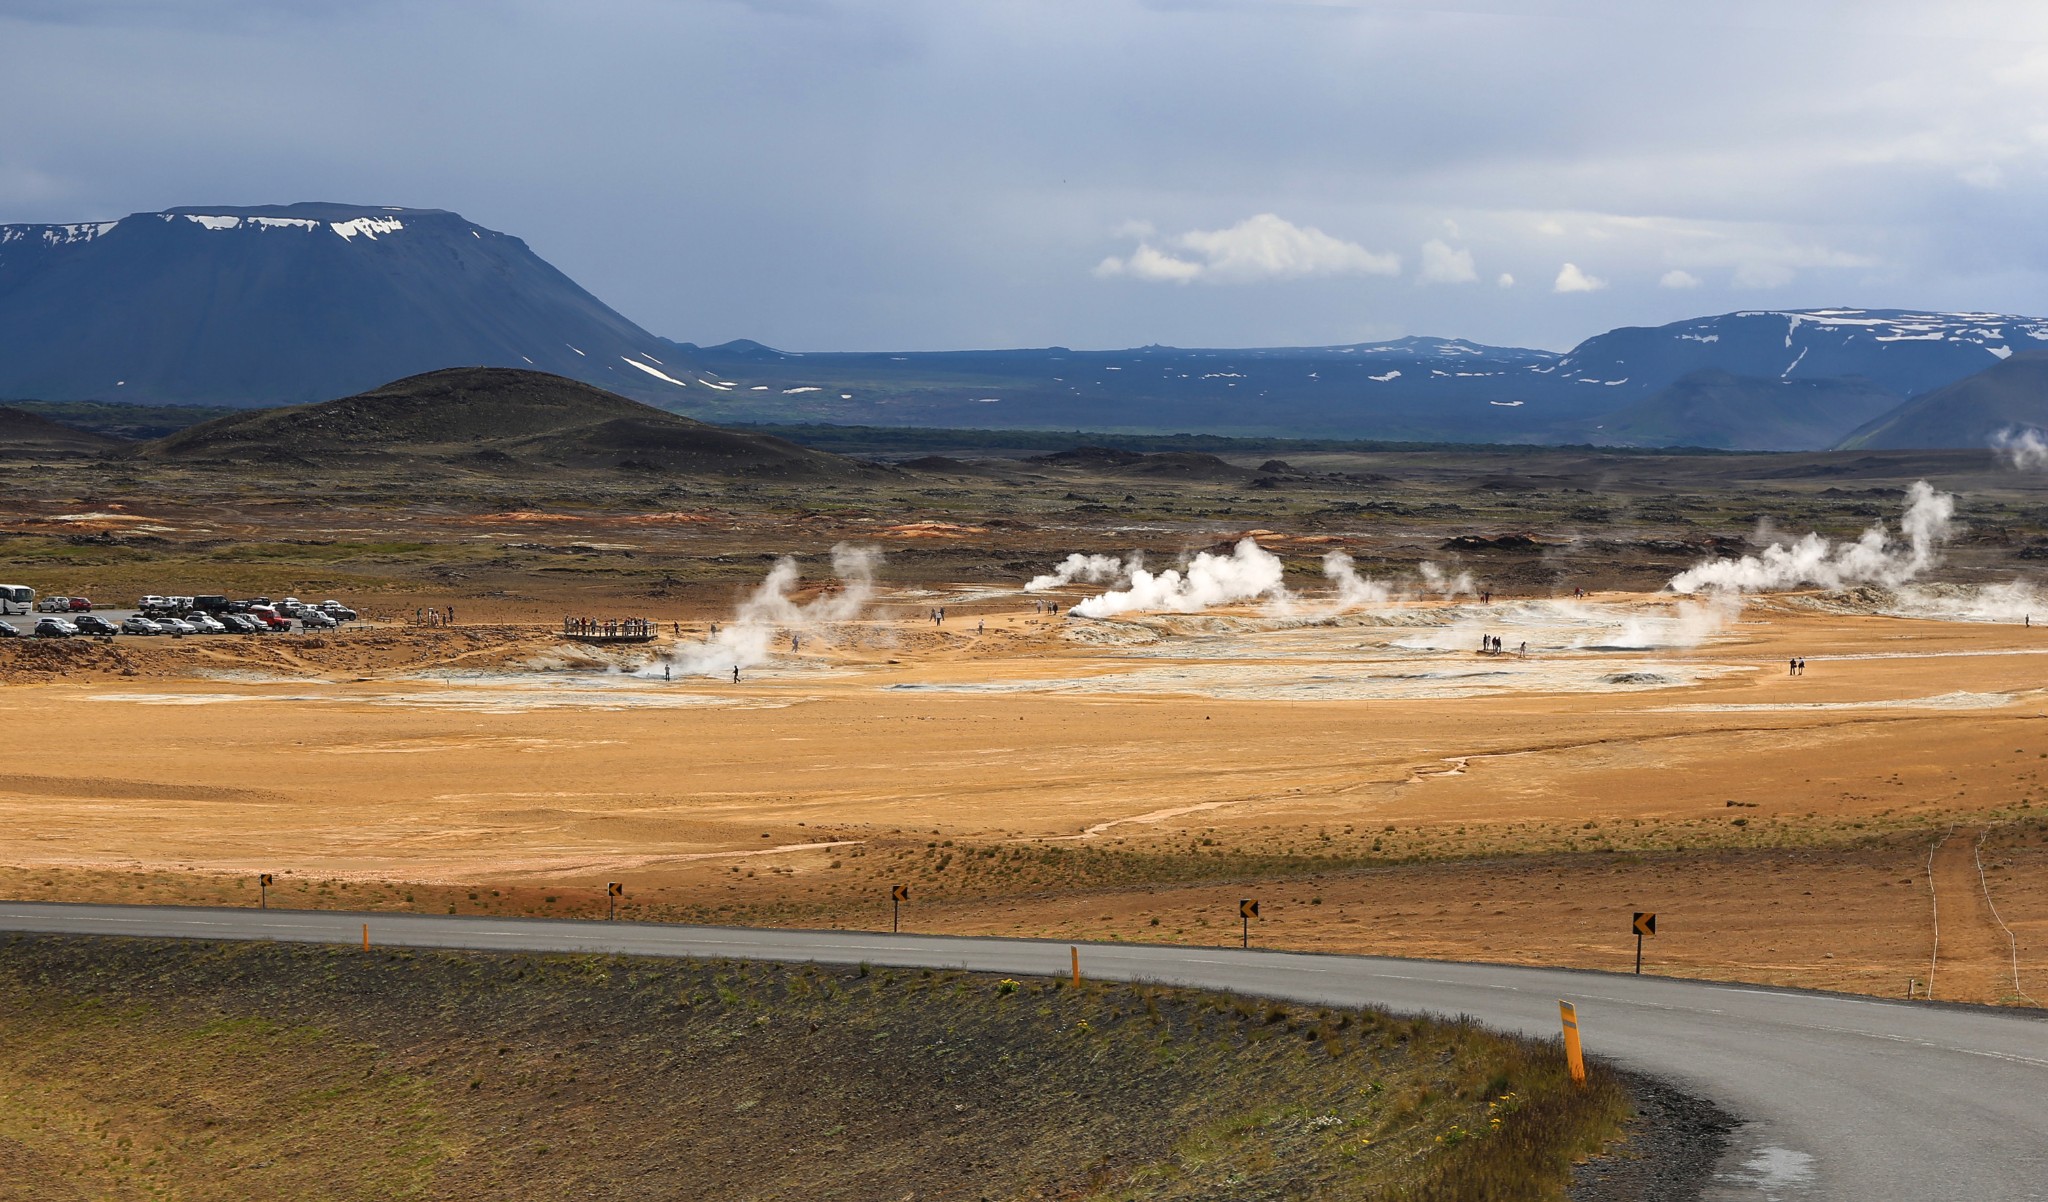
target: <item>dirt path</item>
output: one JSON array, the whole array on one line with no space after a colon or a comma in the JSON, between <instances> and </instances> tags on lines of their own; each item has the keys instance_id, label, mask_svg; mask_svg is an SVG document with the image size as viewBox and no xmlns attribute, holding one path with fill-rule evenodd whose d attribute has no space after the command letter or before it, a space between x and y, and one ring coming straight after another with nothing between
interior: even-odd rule
<instances>
[{"instance_id":1,"label":"dirt path","mask_svg":"<svg viewBox=\"0 0 2048 1202\"><path fill-rule=\"evenodd\" d=\"M1939 946L1933 967L1932 996L1938 999L2007 1000L2014 992L2010 942L1993 913L1980 876L1976 851L1984 832L1982 828L1960 826L1953 829L1934 850L1930 864Z\"/></svg>"}]
</instances>

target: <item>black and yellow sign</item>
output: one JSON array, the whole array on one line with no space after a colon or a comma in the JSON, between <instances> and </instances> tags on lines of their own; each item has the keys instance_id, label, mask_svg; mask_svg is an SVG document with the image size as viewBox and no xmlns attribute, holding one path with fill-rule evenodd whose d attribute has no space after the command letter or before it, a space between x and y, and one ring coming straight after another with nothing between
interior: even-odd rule
<instances>
[{"instance_id":1,"label":"black and yellow sign","mask_svg":"<svg viewBox=\"0 0 2048 1202\"><path fill-rule=\"evenodd\" d=\"M266 888L274 883L274 879L273 874L267 873L259 874L259 886Z\"/></svg>"},{"instance_id":2,"label":"black and yellow sign","mask_svg":"<svg viewBox=\"0 0 2048 1202\"><path fill-rule=\"evenodd\" d=\"M904 901L909 899L909 891L907 886L901 885L896 885L892 887L892 900L898 902Z\"/></svg>"},{"instance_id":3,"label":"black and yellow sign","mask_svg":"<svg viewBox=\"0 0 2048 1202\"><path fill-rule=\"evenodd\" d=\"M1640 936L1654 936L1656 932L1656 912L1635 912L1633 919L1633 931Z\"/></svg>"},{"instance_id":4,"label":"black and yellow sign","mask_svg":"<svg viewBox=\"0 0 2048 1202\"><path fill-rule=\"evenodd\" d=\"M1251 899L1241 899L1239 904L1240 916L1247 919L1259 916L1259 902Z\"/></svg>"},{"instance_id":5,"label":"black and yellow sign","mask_svg":"<svg viewBox=\"0 0 2048 1202\"><path fill-rule=\"evenodd\" d=\"M607 885L608 892L608 896L614 898L622 896L623 890L622 884L617 882L612 882Z\"/></svg>"}]
</instances>

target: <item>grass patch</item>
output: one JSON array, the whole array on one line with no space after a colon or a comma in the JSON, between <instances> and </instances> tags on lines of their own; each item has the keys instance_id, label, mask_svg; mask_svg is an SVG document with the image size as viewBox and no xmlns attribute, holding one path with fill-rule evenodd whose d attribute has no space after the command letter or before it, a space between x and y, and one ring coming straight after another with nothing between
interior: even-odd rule
<instances>
[{"instance_id":1,"label":"grass patch","mask_svg":"<svg viewBox=\"0 0 2048 1202\"><path fill-rule=\"evenodd\" d=\"M537 1196L811 1198L897 1196L1009 1199L1562 1198L1571 1163L1612 1140L1630 1106L1620 1085L1602 1072L1582 1091L1565 1081L1557 1049L1460 1024L1261 1002L1184 990L912 970L236 945L14 936L0 948L0 1146L12 1149L10 1189L22 1195L355 1198Z\"/></svg>"}]
</instances>

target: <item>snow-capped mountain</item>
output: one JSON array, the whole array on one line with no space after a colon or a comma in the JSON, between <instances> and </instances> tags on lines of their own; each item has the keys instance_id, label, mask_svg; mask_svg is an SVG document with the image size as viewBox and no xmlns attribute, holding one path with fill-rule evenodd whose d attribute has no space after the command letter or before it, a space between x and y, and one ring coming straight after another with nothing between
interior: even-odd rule
<instances>
[{"instance_id":1,"label":"snow-capped mountain","mask_svg":"<svg viewBox=\"0 0 2048 1202\"><path fill-rule=\"evenodd\" d=\"M0 226L0 396L251 404L291 403L348 395L406 375L457 365L531 367L587 381L630 395L663 400L689 387L687 369L672 361L673 348L601 303L514 238L442 210L327 204L281 206L180 208L94 223Z\"/></svg>"},{"instance_id":2,"label":"snow-capped mountain","mask_svg":"<svg viewBox=\"0 0 2048 1202\"><path fill-rule=\"evenodd\" d=\"M1904 397L1941 387L1983 369L2016 350L2048 345L2048 320L1999 314L1951 314L1895 310L1824 309L1820 310L1745 311L1651 327L1624 327L1590 338L1552 365L1534 369L1563 381L1642 394L1658 391L1692 372L1710 368L1745 377L1782 380L1810 380L1862 377Z\"/></svg>"}]
</instances>

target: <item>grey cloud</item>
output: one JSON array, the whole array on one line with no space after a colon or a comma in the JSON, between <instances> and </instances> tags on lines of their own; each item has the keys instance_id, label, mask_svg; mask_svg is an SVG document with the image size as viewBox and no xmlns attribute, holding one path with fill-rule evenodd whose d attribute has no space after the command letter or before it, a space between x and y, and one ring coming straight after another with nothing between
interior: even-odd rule
<instances>
[{"instance_id":1,"label":"grey cloud","mask_svg":"<svg viewBox=\"0 0 2048 1202\"><path fill-rule=\"evenodd\" d=\"M1728 4L1682 11L1610 0L1515 3L1016 2L795 0L408 0L345 5L245 0L0 0L0 107L37 116L0 128L0 220L86 220L172 204L327 199L449 207L516 234L644 325L695 342L745 336L802 348L1328 342L1417 331L1559 347L1600 329L1752 304L1855 303L2025 309L2044 291L2048 233L2033 232L2048 176L2027 115L2048 100L2048 16L1967 1L1929 12L1897 3ZM1415 288L1383 276L1298 274L1251 288L1142 287L1094 272L1135 245L1117 227L1140 218L1164 234L1227 230L1260 213L1378 252L1442 242L1489 280L1511 273L1527 288ZM1608 286L1560 298L1548 285L1567 261ZM1701 281L1682 291L1657 286L1674 269Z\"/></svg>"}]
</instances>

